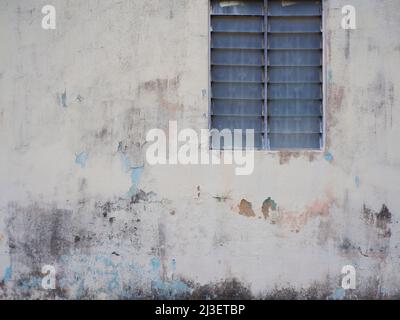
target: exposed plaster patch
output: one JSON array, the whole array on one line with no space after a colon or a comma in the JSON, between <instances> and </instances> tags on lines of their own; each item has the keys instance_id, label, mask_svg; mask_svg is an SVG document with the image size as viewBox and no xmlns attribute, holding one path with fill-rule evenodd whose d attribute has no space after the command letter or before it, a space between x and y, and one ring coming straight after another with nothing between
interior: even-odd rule
<instances>
[{"instance_id":1,"label":"exposed plaster patch","mask_svg":"<svg viewBox=\"0 0 400 320\"><path fill-rule=\"evenodd\" d=\"M255 217L256 215L252 208L252 204L246 200L244 199L242 199L238 207L239 209L239 214L248 217Z\"/></svg>"},{"instance_id":2,"label":"exposed plaster patch","mask_svg":"<svg viewBox=\"0 0 400 320\"><path fill-rule=\"evenodd\" d=\"M270 210L274 210L273 211L277 210L277 206L276 202L269 197L263 202L262 207L262 212L265 219L268 219L270 216Z\"/></svg>"}]
</instances>

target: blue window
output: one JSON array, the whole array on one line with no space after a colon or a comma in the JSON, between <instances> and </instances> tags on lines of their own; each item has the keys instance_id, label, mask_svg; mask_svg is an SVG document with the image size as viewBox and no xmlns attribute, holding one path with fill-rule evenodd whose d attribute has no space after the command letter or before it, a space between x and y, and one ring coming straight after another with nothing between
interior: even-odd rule
<instances>
[{"instance_id":1,"label":"blue window","mask_svg":"<svg viewBox=\"0 0 400 320\"><path fill-rule=\"evenodd\" d=\"M311 0L288 1L282 0L257 0L235 1L211 0L211 55L210 64L211 92L210 121L212 129L255 129L255 148L272 150L321 149L323 138L323 65L322 6L321 1Z\"/></svg>"}]
</instances>

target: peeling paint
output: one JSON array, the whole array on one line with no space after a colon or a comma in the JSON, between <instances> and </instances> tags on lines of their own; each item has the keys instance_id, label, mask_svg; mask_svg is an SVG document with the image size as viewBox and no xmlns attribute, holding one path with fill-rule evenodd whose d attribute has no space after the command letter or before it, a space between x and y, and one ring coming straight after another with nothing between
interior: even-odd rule
<instances>
[{"instance_id":1,"label":"peeling paint","mask_svg":"<svg viewBox=\"0 0 400 320\"><path fill-rule=\"evenodd\" d=\"M325 160L329 162L333 162L334 159L332 154L329 152L327 152L324 156Z\"/></svg>"},{"instance_id":2,"label":"peeling paint","mask_svg":"<svg viewBox=\"0 0 400 320\"><path fill-rule=\"evenodd\" d=\"M270 216L270 210L274 210L273 211L277 210L277 206L276 202L269 197L263 202L262 207L262 212L265 219L268 219Z\"/></svg>"},{"instance_id":3,"label":"peeling paint","mask_svg":"<svg viewBox=\"0 0 400 320\"><path fill-rule=\"evenodd\" d=\"M140 167L132 168L131 171L131 180L132 184L129 190L125 196L125 198L130 198L134 196L137 192L137 188L140 181L140 179L144 170L144 166Z\"/></svg>"},{"instance_id":4,"label":"peeling paint","mask_svg":"<svg viewBox=\"0 0 400 320\"><path fill-rule=\"evenodd\" d=\"M12 276L12 268L13 267L9 266L5 269L3 277L1 282L4 284L7 284L10 280L11 282Z\"/></svg>"},{"instance_id":5,"label":"peeling paint","mask_svg":"<svg viewBox=\"0 0 400 320\"><path fill-rule=\"evenodd\" d=\"M84 151L76 155L75 162L77 164L81 166L81 168L85 168L86 167L86 163L88 159L88 154Z\"/></svg>"},{"instance_id":6,"label":"peeling paint","mask_svg":"<svg viewBox=\"0 0 400 320\"><path fill-rule=\"evenodd\" d=\"M335 290L329 298L328 296L328 299L335 300L343 300L345 298L346 294L345 290L342 288L337 288L339 289L335 289Z\"/></svg>"},{"instance_id":7,"label":"peeling paint","mask_svg":"<svg viewBox=\"0 0 400 320\"><path fill-rule=\"evenodd\" d=\"M63 108L67 108L68 107L67 104L67 94L66 89L60 96L60 103Z\"/></svg>"},{"instance_id":8,"label":"peeling paint","mask_svg":"<svg viewBox=\"0 0 400 320\"><path fill-rule=\"evenodd\" d=\"M360 188L360 177L358 176L356 176L354 180L355 184L357 189Z\"/></svg>"},{"instance_id":9,"label":"peeling paint","mask_svg":"<svg viewBox=\"0 0 400 320\"><path fill-rule=\"evenodd\" d=\"M252 204L246 200L244 199L242 199L238 207L239 209L239 214L248 217L255 217L256 215L252 208Z\"/></svg>"}]
</instances>

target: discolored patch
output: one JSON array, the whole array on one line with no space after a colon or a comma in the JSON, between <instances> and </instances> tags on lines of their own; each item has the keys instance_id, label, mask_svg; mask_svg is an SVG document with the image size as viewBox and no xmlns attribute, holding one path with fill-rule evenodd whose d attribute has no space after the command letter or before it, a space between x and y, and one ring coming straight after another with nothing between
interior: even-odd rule
<instances>
[{"instance_id":1,"label":"discolored patch","mask_svg":"<svg viewBox=\"0 0 400 320\"><path fill-rule=\"evenodd\" d=\"M275 219L275 223L281 225L290 227L292 231L296 231L297 232L312 219L318 217L324 217L328 216L331 208L335 204L335 200L329 192L327 192L324 198L316 200L299 213L300 212L296 212L286 211L283 209L277 209L277 216Z\"/></svg>"},{"instance_id":2,"label":"discolored patch","mask_svg":"<svg viewBox=\"0 0 400 320\"><path fill-rule=\"evenodd\" d=\"M269 197L263 202L262 208L262 212L265 219L269 218L270 214L270 210L274 210L275 211L277 209L277 205L275 201Z\"/></svg>"},{"instance_id":3,"label":"discolored patch","mask_svg":"<svg viewBox=\"0 0 400 320\"><path fill-rule=\"evenodd\" d=\"M252 210L252 206L251 202L248 201L244 199L242 199L238 207L239 207L239 214L248 217L255 217L256 215L253 209Z\"/></svg>"},{"instance_id":4,"label":"discolored patch","mask_svg":"<svg viewBox=\"0 0 400 320\"><path fill-rule=\"evenodd\" d=\"M377 229L378 233L381 237L387 238L391 237L391 230L389 226L391 224L392 220L392 215L391 213L385 204L383 204L381 209L379 212L375 212L369 208L364 205L363 208L363 218L366 223L370 225L374 225Z\"/></svg>"}]
</instances>

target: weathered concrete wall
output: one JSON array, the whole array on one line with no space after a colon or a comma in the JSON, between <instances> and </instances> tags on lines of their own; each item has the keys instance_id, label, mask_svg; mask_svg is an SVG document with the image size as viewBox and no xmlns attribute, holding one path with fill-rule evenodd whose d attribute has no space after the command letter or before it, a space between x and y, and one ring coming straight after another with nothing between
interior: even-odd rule
<instances>
[{"instance_id":1,"label":"weathered concrete wall","mask_svg":"<svg viewBox=\"0 0 400 320\"><path fill-rule=\"evenodd\" d=\"M235 176L233 166L149 166L144 160L146 131L153 128L168 128L168 120L177 120L180 128L207 129L208 97L208 0L111 1L107 0L51 0L57 11L57 29L45 31L41 27L43 1L0 0L0 298L235 298L397 298L400 293L400 229L399 225L400 191L400 152L398 145L400 134L400 37L400 2L396 0L325 0L327 91L326 111L327 143L324 152L275 153L257 151L254 172L251 176ZM357 8L357 31L341 29L341 7L350 3ZM344 292L341 288L341 268L349 263L357 269L357 289ZM57 289L48 291L41 289L42 265L54 265L57 271Z\"/></svg>"}]
</instances>

